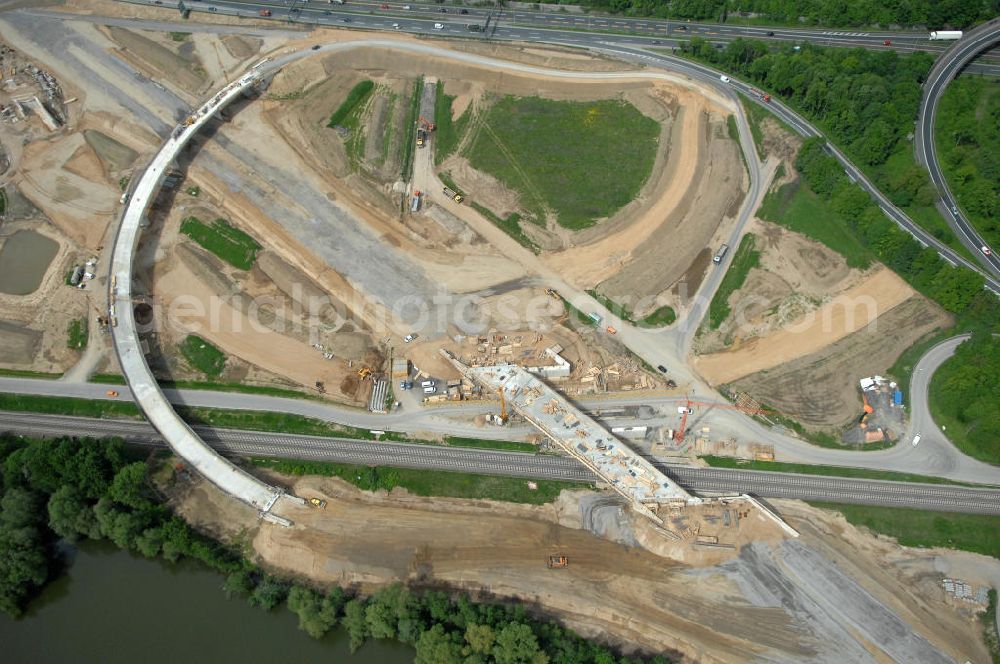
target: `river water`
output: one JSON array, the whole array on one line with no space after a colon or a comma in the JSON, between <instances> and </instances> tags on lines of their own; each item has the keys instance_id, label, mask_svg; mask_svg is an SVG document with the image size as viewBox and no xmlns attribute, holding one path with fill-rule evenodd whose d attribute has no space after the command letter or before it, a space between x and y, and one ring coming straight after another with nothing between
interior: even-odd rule
<instances>
[{"instance_id":1,"label":"river water","mask_svg":"<svg viewBox=\"0 0 1000 664\"><path fill-rule=\"evenodd\" d=\"M393 642L370 642L352 656L349 652L347 635L338 629L317 641L298 629L296 616L283 607L269 614L248 605L244 599L227 599L222 589L223 577L193 564L170 564L131 556L110 544L87 542L73 552L68 572L48 585L23 618L16 621L0 613L0 661L12 664L115 664L231 663L308 664L315 662L358 664L410 664L413 660L413 649Z\"/></svg>"}]
</instances>

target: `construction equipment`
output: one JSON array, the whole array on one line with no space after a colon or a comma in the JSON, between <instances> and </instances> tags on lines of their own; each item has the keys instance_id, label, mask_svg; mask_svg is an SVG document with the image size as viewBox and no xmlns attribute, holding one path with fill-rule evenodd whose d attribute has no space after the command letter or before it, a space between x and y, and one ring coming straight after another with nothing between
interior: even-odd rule
<instances>
[{"instance_id":1,"label":"construction equipment","mask_svg":"<svg viewBox=\"0 0 1000 664\"><path fill-rule=\"evenodd\" d=\"M617 333L617 329L612 326L608 326L606 329L607 333L611 335L616 335Z\"/></svg>"},{"instance_id":2,"label":"construction equipment","mask_svg":"<svg viewBox=\"0 0 1000 664\"><path fill-rule=\"evenodd\" d=\"M427 132L421 128L417 130L416 143L417 147L425 147Z\"/></svg>"},{"instance_id":3,"label":"construction equipment","mask_svg":"<svg viewBox=\"0 0 1000 664\"><path fill-rule=\"evenodd\" d=\"M763 414L773 412L763 408L750 406L744 406L711 402L692 401L686 398L685 406L678 406L678 413L682 415L680 426L675 435L674 439L678 444L684 441L686 433L686 422L689 414L693 414L693 406L699 406L730 410L735 410L750 415Z\"/></svg>"},{"instance_id":4,"label":"construction equipment","mask_svg":"<svg viewBox=\"0 0 1000 664\"><path fill-rule=\"evenodd\" d=\"M460 194L456 192L448 187L444 187L442 192L457 203L462 203L464 197Z\"/></svg>"},{"instance_id":5,"label":"construction equipment","mask_svg":"<svg viewBox=\"0 0 1000 664\"><path fill-rule=\"evenodd\" d=\"M314 497L310 497L308 500L309 504L317 508L322 509L326 507L327 501Z\"/></svg>"},{"instance_id":6,"label":"construction equipment","mask_svg":"<svg viewBox=\"0 0 1000 664\"><path fill-rule=\"evenodd\" d=\"M499 416L499 420L500 424L506 424L509 418L507 410L505 397L504 394L504 388L500 387L497 391L500 398L501 406L501 411Z\"/></svg>"},{"instance_id":7,"label":"construction equipment","mask_svg":"<svg viewBox=\"0 0 1000 664\"><path fill-rule=\"evenodd\" d=\"M548 288L545 290L546 294L555 299L561 299L561 297L557 291L551 288Z\"/></svg>"},{"instance_id":8,"label":"construction equipment","mask_svg":"<svg viewBox=\"0 0 1000 664\"><path fill-rule=\"evenodd\" d=\"M363 380L371 376L372 372L370 368L366 366L359 369L357 372L358 377Z\"/></svg>"},{"instance_id":9,"label":"construction equipment","mask_svg":"<svg viewBox=\"0 0 1000 664\"><path fill-rule=\"evenodd\" d=\"M436 124L432 123L427 120L421 115L418 119L418 126L428 132L432 132L436 130Z\"/></svg>"},{"instance_id":10,"label":"construction equipment","mask_svg":"<svg viewBox=\"0 0 1000 664\"><path fill-rule=\"evenodd\" d=\"M547 563L548 568L553 569L559 569L564 568L568 566L568 557L564 555L549 555Z\"/></svg>"}]
</instances>

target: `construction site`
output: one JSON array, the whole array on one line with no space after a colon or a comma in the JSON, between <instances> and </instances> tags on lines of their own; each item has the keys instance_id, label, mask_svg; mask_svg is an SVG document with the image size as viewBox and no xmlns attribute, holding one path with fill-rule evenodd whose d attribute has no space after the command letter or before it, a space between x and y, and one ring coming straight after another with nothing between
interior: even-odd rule
<instances>
[{"instance_id":1,"label":"construction site","mask_svg":"<svg viewBox=\"0 0 1000 664\"><path fill-rule=\"evenodd\" d=\"M190 522L245 546L263 567L324 584L351 584L366 590L399 580L533 603L587 636L707 661L855 661L879 656L870 631L915 633L895 650L921 662L930 642L958 660L976 661L983 651L968 617L948 607L976 603L984 581L955 563L946 584L910 585L948 557L933 562L847 525L841 517L797 502L764 503L748 495L692 495L661 470L661 462L690 463L703 454L769 461L781 455L748 425L785 413L818 430L841 427L850 446L891 441L904 431L904 409L885 370L904 348L950 319L885 268L851 269L803 237L755 219L748 227L764 239L761 263L732 297L758 292L765 302L739 314L753 323L740 329L736 314L698 335L692 369L670 321L643 328L633 322L668 308L682 320L745 202L750 180L726 123L739 107L717 88L694 79L568 48L451 41L349 30L260 29L255 19L213 26L193 14L194 31L101 23L99 16L177 22L176 11L95 0L72 0L79 21L4 14L0 137L9 167L3 177L6 206L0 236L0 369L65 374L71 382L121 371L106 332L115 326L103 297L117 287L102 266L133 179L165 140L196 122L193 113L265 59L289 56L282 66L210 120L168 167L163 187L142 219L129 298L139 330L137 348L157 379L310 396L304 403L361 419L377 439L389 420L424 442L455 436L537 444L541 453L566 455L594 473L594 487L568 491L541 506L359 489L333 477L290 477L251 467L253 475L313 501L289 505L276 526L190 473L172 472L161 487ZM614 130L625 123L643 135L614 205L581 209L571 201L608 184L573 148L583 135L614 159L628 161L630 146ZM547 182L530 149L544 144L518 113L546 115L553 153L574 162L573 181ZM880 333L836 310L840 296L876 298ZM223 358L211 375L182 352L192 341ZM839 324L793 336L781 327L811 315ZM87 348L67 348L67 325L82 318L90 323ZM23 250L37 256L43 272L9 283ZM863 595L862 609L846 615L839 608ZM672 359L646 362L651 347Z\"/></svg>"}]
</instances>

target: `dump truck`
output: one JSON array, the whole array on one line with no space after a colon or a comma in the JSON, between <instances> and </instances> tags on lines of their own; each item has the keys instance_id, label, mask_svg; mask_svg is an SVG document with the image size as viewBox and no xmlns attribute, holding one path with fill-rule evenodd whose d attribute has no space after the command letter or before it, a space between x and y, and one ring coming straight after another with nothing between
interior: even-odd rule
<instances>
[{"instance_id":1,"label":"dump truck","mask_svg":"<svg viewBox=\"0 0 1000 664\"><path fill-rule=\"evenodd\" d=\"M448 187L443 187L443 193L456 202L460 203L465 199L462 195L456 192Z\"/></svg>"},{"instance_id":2,"label":"dump truck","mask_svg":"<svg viewBox=\"0 0 1000 664\"><path fill-rule=\"evenodd\" d=\"M315 497L312 497L307 500L311 506L321 509L326 507L326 501Z\"/></svg>"},{"instance_id":3,"label":"dump truck","mask_svg":"<svg viewBox=\"0 0 1000 664\"><path fill-rule=\"evenodd\" d=\"M419 147L424 147L426 143L426 138L427 134L423 128L417 130L416 141L416 145Z\"/></svg>"},{"instance_id":4,"label":"dump truck","mask_svg":"<svg viewBox=\"0 0 1000 664\"><path fill-rule=\"evenodd\" d=\"M563 555L552 555L548 557L547 566L551 569L557 569L564 568L568 566L568 558Z\"/></svg>"},{"instance_id":5,"label":"dump truck","mask_svg":"<svg viewBox=\"0 0 1000 664\"><path fill-rule=\"evenodd\" d=\"M271 10L267 9L262 9L258 12L260 17L270 17L273 15L272 14Z\"/></svg>"}]
</instances>

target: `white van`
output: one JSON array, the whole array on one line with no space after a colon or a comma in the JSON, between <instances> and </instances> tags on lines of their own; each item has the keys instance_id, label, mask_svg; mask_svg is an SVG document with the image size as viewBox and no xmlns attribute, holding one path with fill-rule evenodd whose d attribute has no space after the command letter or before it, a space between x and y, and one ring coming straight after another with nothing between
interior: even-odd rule
<instances>
[{"instance_id":1,"label":"white van","mask_svg":"<svg viewBox=\"0 0 1000 664\"><path fill-rule=\"evenodd\" d=\"M424 387L422 391L426 394L432 394L436 392L436 388L432 385L433 386Z\"/></svg>"},{"instance_id":2,"label":"white van","mask_svg":"<svg viewBox=\"0 0 1000 664\"><path fill-rule=\"evenodd\" d=\"M431 387L431 388L435 387L435 382L432 380L426 380L421 382L421 387L426 388Z\"/></svg>"},{"instance_id":3,"label":"white van","mask_svg":"<svg viewBox=\"0 0 1000 664\"><path fill-rule=\"evenodd\" d=\"M921 439L921 434L919 433L917 434L916 434L912 440L912 446L917 446L919 443Z\"/></svg>"},{"instance_id":4,"label":"white van","mask_svg":"<svg viewBox=\"0 0 1000 664\"><path fill-rule=\"evenodd\" d=\"M721 75L720 78L721 81L725 83L730 83L730 77L729 77L725 75Z\"/></svg>"},{"instance_id":5,"label":"white van","mask_svg":"<svg viewBox=\"0 0 1000 664\"><path fill-rule=\"evenodd\" d=\"M435 23L433 27L433 29L438 30L443 30L444 28L444 24L440 23Z\"/></svg>"}]
</instances>

